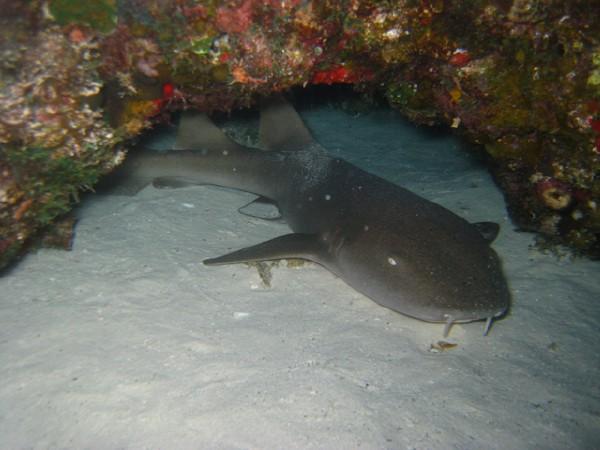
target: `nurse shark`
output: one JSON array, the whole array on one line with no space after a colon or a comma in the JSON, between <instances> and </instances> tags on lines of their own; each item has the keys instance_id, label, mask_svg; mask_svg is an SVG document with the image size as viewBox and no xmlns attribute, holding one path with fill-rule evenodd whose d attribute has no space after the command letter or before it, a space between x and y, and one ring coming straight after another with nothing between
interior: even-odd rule
<instances>
[{"instance_id":1,"label":"nurse shark","mask_svg":"<svg viewBox=\"0 0 600 450\"><path fill-rule=\"evenodd\" d=\"M378 304L405 315L425 321L446 323L443 335L447 335L452 323L486 320L484 335L489 331L492 320L506 314L511 297L499 258L490 245L498 232L498 225L488 222L472 224L452 212L401 187L329 154L312 136L293 107L280 96L263 103L259 131L261 149L245 147L229 139L204 113L185 112L182 116L174 150L162 153L153 151L132 152L118 171L136 190L152 181L158 187L177 187L192 184L209 184L242 190L259 195L258 201L274 203L292 232L203 262L209 266L293 258L306 259L320 264Z\"/></svg>"}]
</instances>

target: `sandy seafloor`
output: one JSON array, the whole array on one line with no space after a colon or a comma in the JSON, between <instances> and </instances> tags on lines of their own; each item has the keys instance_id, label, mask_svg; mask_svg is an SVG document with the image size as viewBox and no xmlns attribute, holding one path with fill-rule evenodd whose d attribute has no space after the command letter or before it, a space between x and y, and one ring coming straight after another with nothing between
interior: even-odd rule
<instances>
[{"instance_id":1,"label":"sandy seafloor","mask_svg":"<svg viewBox=\"0 0 600 450\"><path fill-rule=\"evenodd\" d=\"M560 258L532 249L533 235L514 231L500 193L485 170L461 149L462 143L449 135L427 133L408 124L386 110L354 115L325 106L303 110L303 116L319 141L334 153L445 206L471 221L493 220L503 225L495 246L503 261L513 297L512 311L484 337L482 322L454 326L449 338L457 347L437 354L429 348L442 337L442 326L421 322L380 307L315 264L289 268L285 263L273 268L271 287L264 286L255 268L244 265L205 267L200 261L289 232L285 224L240 215L236 210L255 197L247 193L206 186L169 190L148 187L134 197L98 196L87 198L77 212L79 217L73 251L41 250L26 257L0 280L0 448L292 449L600 449L600 355L597 348L600 317L600 264L580 259ZM172 131L153 139L156 145L168 145Z\"/></svg>"}]
</instances>

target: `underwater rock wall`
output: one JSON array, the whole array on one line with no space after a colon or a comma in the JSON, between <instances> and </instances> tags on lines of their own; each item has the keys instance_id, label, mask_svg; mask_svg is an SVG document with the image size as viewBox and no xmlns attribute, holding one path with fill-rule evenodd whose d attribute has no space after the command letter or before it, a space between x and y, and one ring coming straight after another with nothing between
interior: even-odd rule
<instances>
[{"instance_id":1,"label":"underwater rock wall","mask_svg":"<svg viewBox=\"0 0 600 450\"><path fill-rule=\"evenodd\" d=\"M36 235L52 226L71 209L81 189L92 189L97 180L125 158L124 144L156 123L168 120L170 112L188 108L212 111L250 106L261 96L303 85L345 83L368 96L380 95L415 122L422 124L446 124L477 144L491 157L494 173L504 191L513 220L523 229L539 231L552 243L565 244L581 253L600 258L600 179L600 18L587 0L491 0L456 2L440 0L357 1L243 0L226 1L162 0L99 0L92 2L62 0L0 1L0 267L4 266ZM62 242L69 242L69 226L62 226Z\"/></svg>"}]
</instances>

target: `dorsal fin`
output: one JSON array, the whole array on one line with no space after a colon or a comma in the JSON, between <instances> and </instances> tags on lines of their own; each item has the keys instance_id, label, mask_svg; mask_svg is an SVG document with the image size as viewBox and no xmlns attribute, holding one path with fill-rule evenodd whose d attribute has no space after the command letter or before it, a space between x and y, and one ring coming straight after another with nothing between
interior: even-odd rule
<instances>
[{"instance_id":1,"label":"dorsal fin","mask_svg":"<svg viewBox=\"0 0 600 450\"><path fill-rule=\"evenodd\" d=\"M179 124L174 150L188 149L227 150L232 150L239 149L241 146L230 139L218 128L206 114L195 111L186 111L182 113Z\"/></svg>"},{"instance_id":2,"label":"dorsal fin","mask_svg":"<svg viewBox=\"0 0 600 450\"><path fill-rule=\"evenodd\" d=\"M292 105L287 102L280 94L266 101L261 105L259 134L261 145L265 150L288 151L292 151L302 149L307 147L314 143L314 139L304 124L302 120Z\"/></svg>"},{"instance_id":3,"label":"dorsal fin","mask_svg":"<svg viewBox=\"0 0 600 450\"><path fill-rule=\"evenodd\" d=\"M478 230L481 235L486 241L490 243L494 241L499 233L500 227L497 223L493 222L478 222L471 224Z\"/></svg>"}]
</instances>

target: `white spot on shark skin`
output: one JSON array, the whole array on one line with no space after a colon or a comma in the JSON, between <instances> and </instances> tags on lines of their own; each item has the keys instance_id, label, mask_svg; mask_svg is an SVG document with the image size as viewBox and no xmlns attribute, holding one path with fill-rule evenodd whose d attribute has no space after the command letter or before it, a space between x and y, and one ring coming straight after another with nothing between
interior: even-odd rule
<instances>
[{"instance_id":1,"label":"white spot on shark skin","mask_svg":"<svg viewBox=\"0 0 600 450\"><path fill-rule=\"evenodd\" d=\"M325 200L327 201L331 200L331 196L330 194L326 194L324 197Z\"/></svg>"},{"instance_id":2,"label":"white spot on shark skin","mask_svg":"<svg viewBox=\"0 0 600 450\"><path fill-rule=\"evenodd\" d=\"M248 318L250 315L250 313L246 312L234 312L233 315L234 319L238 320L242 320Z\"/></svg>"},{"instance_id":3,"label":"white spot on shark skin","mask_svg":"<svg viewBox=\"0 0 600 450\"><path fill-rule=\"evenodd\" d=\"M237 172L237 168L235 167L233 167L232 171L235 172Z\"/></svg>"},{"instance_id":4,"label":"white spot on shark skin","mask_svg":"<svg viewBox=\"0 0 600 450\"><path fill-rule=\"evenodd\" d=\"M182 203L181 205L186 208L195 208L195 205L190 203Z\"/></svg>"},{"instance_id":5,"label":"white spot on shark skin","mask_svg":"<svg viewBox=\"0 0 600 450\"><path fill-rule=\"evenodd\" d=\"M369 231L369 225L364 225L363 229L365 230L363 231Z\"/></svg>"},{"instance_id":6,"label":"white spot on shark skin","mask_svg":"<svg viewBox=\"0 0 600 450\"><path fill-rule=\"evenodd\" d=\"M221 153L225 156L228 156L229 154L228 150L225 150Z\"/></svg>"},{"instance_id":7,"label":"white spot on shark skin","mask_svg":"<svg viewBox=\"0 0 600 450\"><path fill-rule=\"evenodd\" d=\"M393 266L395 266L399 263L392 257L388 257L388 263Z\"/></svg>"}]
</instances>

